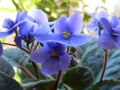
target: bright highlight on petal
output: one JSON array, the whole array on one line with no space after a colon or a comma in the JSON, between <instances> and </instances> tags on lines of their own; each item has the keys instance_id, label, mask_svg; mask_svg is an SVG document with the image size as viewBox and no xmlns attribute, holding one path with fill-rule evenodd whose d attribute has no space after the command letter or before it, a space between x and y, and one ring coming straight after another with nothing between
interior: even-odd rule
<instances>
[{"instance_id":1,"label":"bright highlight on petal","mask_svg":"<svg viewBox=\"0 0 120 90\"><path fill-rule=\"evenodd\" d=\"M63 37L66 39L70 38L71 34L67 32L63 31L65 32L62 32Z\"/></svg>"}]
</instances>

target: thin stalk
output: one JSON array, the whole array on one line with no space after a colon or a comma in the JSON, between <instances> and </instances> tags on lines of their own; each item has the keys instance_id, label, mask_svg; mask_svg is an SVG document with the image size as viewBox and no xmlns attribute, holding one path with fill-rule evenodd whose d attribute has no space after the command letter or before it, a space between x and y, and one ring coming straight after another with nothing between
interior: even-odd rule
<instances>
[{"instance_id":1,"label":"thin stalk","mask_svg":"<svg viewBox=\"0 0 120 90\"><path fill-rule=\"evenodd\" d=\"M33 62L32 61L32 65L34 69L35 74L37 79L39 80L39 73L38 75L37 65Z\"/></svg>"},{"instance_id":2,"label":"thin stalk","mask_svg":"<svg viewBox=\"0 0 120 90\"><path fill-rule=\"evenodd\" d=\"M39 44L39 43L38 41L33 50L36 50Z\"/></svg>"},{"instance_id":3,"label":"thin stalk","mask_svg":"<svg viewBox=\"0 0 120 90\"><path fill-rule=\"evenodd\" d=\"M55 90L57 90L60 80L62 73L61 69L59 72L58 70L58 74L56 79L56 83Z\"/></svg>"},{"instance_id":4,"label":"thin stalk","mask_svg":"<svg viewBox=\"0 0 120 90\"><path fill-rule=\"evenodd\" d=\"M28 54L30 54L30 52L26 49L21 47L20 49L27 53Z\"/></svg>"},{"instance_id":5,"label":"thin stalk","mask_svg":"<svg viewBox=\"0 0 120 90\"><path fill-rule=\"evenodd\" d=\"M5 43L1 43L3 44L11 46L17 46L15 44Z\"/></svg>"},{"instance_id":6,"label":"thin stalk","mask_svg":"<svg viewBox=\"0 0 120 90\"><path fill-rule=\"evenodd\" d=\"M33 80L37 80L36 79L31 73L32 72L30 72L24 67L20 67L21 71L29 78Z\"/></svg>"},{"instance_id":7,"label":"thin stalk","mask_svg":"<svg viewBox=\"0 0 120 90\"><path fill-rule=\"evenodd\" d=\"M104 49L104 54L105 54L104 58L104 62L103 69L101 74L100 81L102 81L106 70L108 59L108 50Z\"/></svg>"}]
</instances>

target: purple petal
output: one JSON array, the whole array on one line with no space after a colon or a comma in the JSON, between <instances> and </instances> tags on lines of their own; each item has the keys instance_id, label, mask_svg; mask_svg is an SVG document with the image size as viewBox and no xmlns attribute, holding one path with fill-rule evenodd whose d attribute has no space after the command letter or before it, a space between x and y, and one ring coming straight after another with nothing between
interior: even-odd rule
<instances>
[{"instance_id":1,"label":"purple petal","mask_svg":"<svg viewBox=\"0 0 120 90\"><path fill-rule=\"evenodd\" d=\"M11 32L0 32L0 38L3 38L12 34Z\"/></svg>"},{"instance_id":2,"label":"purple petal","mask_svg":"<svg viewBox=\"0 0 120 90\"><path fill-rule=\"evenodd\" d=\"M57 73L60 69L59 63L58 60L54 59L50 59L46 61L47 62L42 63L41 70L43 74L53 74Z\"/></svg>"},{"instance_id":3,"label":"purple petal","mask_svg":"<svg viewBox=\"0 0 120 90\"><path fill-rule=\"evenodd\" d=\"M105 33L112 33L112 27L108 20L104 18L102 18L100 22L100 24L101 24L103 28Z\"/></svg>"},{"instance_id":4,"label":"purple petal","mask_svg":"<svg viewBox=\"0 0 120 90\"><path fill-rule=\"evenodd\" d=\"M59 60L60 70L64 70L69 66L70 62L70 58L68 53L65 53L59 57Z\"/></svg>"},{"instance_id":5,"label":"purple petal","mask_svg":"<svg viewBox=\"0 0 120 90\"><path fill-rule=\"evenodd\" d=\"M114 29L116 26L120 24L119 18L115 16L113 16L111 20L111 24Z\"/></svg>"},{"instance_id":6,"label":"purple petal","mask_svg":"<svg viewBox=\"0 0 120 90\"><path fill-rule=\"evenodd\" d=\"M117 48L120 48L120 36L116 36L118 37L115 37L115 42L114 42Z\"/></svg>"},{"instance_id":7,"label":"purple petal","mask_svg":"<svg viewBox=\"0 0 120 90\"><path fill-rule=\"evenodd\" d=\"M101 19L101 18L105 18L109 15L104 11L102 11L100 12L95 15L95 20L96 18L99 22Z\"/></svg>"},{"instance_id":8,"label":"purple petal","mask_svg":"<svg viewBox=\"0 0 120 90\"><path fill-rule=\"evenodd\" d=\"M114 37L108 34L104 33L102 33L98 40L98 46L104 49L111 49L116 48L116 46L114 42L115 42L115 41Z\"/></svg>"},{"instance_id":9,"label":"purple petal","mask_svg":"<svg viewBox=\"0 0 120 90\"><path fill-rule=\"evenodd\" d=\"M15 37L14 42L15 40L16 45L20 48L21 48L22 44L21 45L22 37Z\"/></svg>"},{"instance_id":10,"label":"purple petal","mask_svg":"<svg viewBox=\"0 0 120 90\"><path fill-rule=\"evenodd\" d=\"M94 19L94 20L86 24L86 26L85 26L87 29L92 31L98 35L99 29L98 25L98 21Z\"/></svg>"},{"instance_id":11,"label":"purple petal","mask_svg":"<svg viewBox=\"0 0 120 90\"><path fill-rule=\"evenodd\" d=\"M63 16L59 18L54 24L54 32L57 34L61 34L62 32L67 30L66 25L66 21L67 17Z\"/></svg>"},{"instance_id":12,"label":"purple petal","mask_svg":"<svg viewBox=\"0 0 120 90\"><path fill-rule=\"evenodd\" d=\"M46 61L46 59L47 61L50 56L50 54L45 52L46 51L42 48L31 52L30 54L30 58L33 62L38 63L42 63Z\"/></svg>"},{"instance_id":13,"label":"purple petal","mask_svg":"<svg viewBox=\"0 0 120 90\"><path fill-rule=\"evenodd\" d=\"M67 20L67 22L66 23L69 30L71 32L76 35L79 35L82 29L83 23L82 17L81 17L80 13L75 13L71 14Z\"/></svg>"},{"instance_id":14,"label":"purple petal","mask_svg":"<svg viewBox=\"0 0 120 90\"><path fill-rule=\"evenodd\" d=\"M24 22L20 24L19 29L19 34L22 35L27 35L31 32L33 31L33 26L34 28L35 23L32 22L27 20L27 21Z\"/></svg>"},{"instance_id":15,"label":"purple petal","mask_svg":"<svg viewBox=\"0 0 120 90\"><path fill-rule=\"evenodd\" d=\"M14 25L14 21L10 20L12 19L7 18L5 20L4 18L3 26L2 24L3 28L7 28L9 31Z\"/></svg>"},{"instance_id":16,"label":"purple petal","mask_svg":"<svg viewBox=\"0 0 120 90\"><path fill-rule=\"evenodd\" d=\"M47 15L41 10L37 9L34 10L33 9L30 13L29 11L29 16L31 16L38 25L40 25L44 23L47 23L48 21Z\"/></svg>"},{"instance_id":17,"label":"purple petal","mask_svg":"<svg viewBox=\"0 0 120 90\"><path fill-rule=\"evenodd\" d=\"M0 44L0 57L3 53L3 49L1 41Z\"/></svg>"},{"instance_id":18,"label":"purple petal","mask_svg":"<svg viewBox=\"0 0 120 90\"><path fill-rule=\"evenodd\" d=\"M92 38L91 36L81 34L79 35L73 35L68 39L63 38L61 35L55 35L55 34L50 37L51 38L50 41L53 41L61 43L68 46L77 46L82 45L90 41Z\"/></svg>"}]
</instances>

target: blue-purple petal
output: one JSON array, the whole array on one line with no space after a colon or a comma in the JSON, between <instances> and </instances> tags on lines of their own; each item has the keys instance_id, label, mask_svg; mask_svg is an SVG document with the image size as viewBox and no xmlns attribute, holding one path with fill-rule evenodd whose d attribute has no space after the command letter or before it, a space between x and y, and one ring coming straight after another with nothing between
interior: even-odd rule
<instances>
[{"instance_id":1,"label":"blue-purple petal","mask_svg":"<svg viewBox=\"0 0 120 90\"><path fill-rule=\"evenodd\" d=\"M59 62L60 70L64 70L67 69L70 63L70 58L68 53L65 53L59 57Z\"/></svg>"},{"instance_id":2,"label":"blue-purple petal","mask_svg":"<svg viewBox=\"0 0 120 90\"><path fill-rule=\"evenodd\" d=\"M30 54L30 58L33 62L38 63L42 63L46 61L46 59L47 61L50 56L50 54L45 51L44 48L40 48L42 49L38 49L36 50L31 52Z\"/></svg>"},{"instance_id":3,"label":"blue-purple petal","mask_svg":"<svg viewBox=\"0 0 120 90\"><path fill-rule=\"evenodd\" d=\"M82 29L83 24L82 15L81 17L80 13L76 12L78 13L74 13L69 16L66 22L67 27L69 30L69 32L73 33L71 34L79 35Z\"/></svg>"},{"instance_id":4,"label":"blue-purple petal","mask_svg":"<svg viewBox=\"0 0 120 90\"><path fill-rule=\"evenodd\" d=\"M33 10L32 11L28 13L30 17L31 16L33 18L34 22L38 24L39 25L49 22L48 21L47 15L41 10L37 9Z\"/></svg>"},{"instance_id":5,"label":"blue-purple petal","mask_svg":"<svg viewBox=\"0 0 120 90\"><path fill-rule=\"evenodd\" d=\"M56 34L60 34L65 31L67 31L66 25L66 21L67 17L65 16L60 17L58 20L55 21L54 26L54 31Z\"/></svg>"},{"instance_id":6,"label":"blue-purple petal","mask_svg":"<svg viewBox=\"0 0 120 90\"><path fill-rule=\"evenodd\" d=\"M98 20L99 22L101 19L102 18L107 18L108 16L108 14L104 11L100 11L102 12L98 12L95 16L94 18Z\"/></svg>"},{"instance_id":7,"label":"blue-purple petal","mask_svg":"<svg viewBox=\"0 0 120 90\"><path fill-rule=\"evenodd\" d=\"M109 35L112 31L112 27L110 23L107 19L103 18L102 18L100 22L100 23L102 26L105 33L109 33Z\"/></svg>"},{"instance_id":8,"label":"blue-purple petal","mask_svg":"<svg viewBox=\"0 0 120 90\"><path fill-rule=\"evenodd\" d=\"M115 16L113 16L111 20L111 24L114 29L116 26L120 24L119 18Z\"/></svg>"},{"instance_id":9,"label":"blue-purple petal","mask_svg":"<svg viewBox=\"0 0 120 90\"><path fill-rule=\"evenodd\" d=\"M46 61L47 62L42 63L41 68L42 73L45 74L53 74L57 73L60 69L59 63L58 60L54 59L50 59Z\"/></svg>"},{"instance_id":10,"label":"blue-purple petal","mask_svg":"<svg viewBox=\"0 0 120 90\"><path fill-rule=\"evenodd\" d=\"M104 33L102 33L98 40L98 46L104 49L111 49L116 48L115 42L115 38L108 34Z\"/></svg>"},{"instance_id":11,"label":"blue-purple petal","mask_svg":"<svg viewBox=\"0 0 120 90\"><path fill-rule=\"evenodd\" d=\"M17 47L21 48L22 44L21 45L22 37L16 36L18 37L15 37L14 41L17 46Z\"/></svg>"}]
</instances>

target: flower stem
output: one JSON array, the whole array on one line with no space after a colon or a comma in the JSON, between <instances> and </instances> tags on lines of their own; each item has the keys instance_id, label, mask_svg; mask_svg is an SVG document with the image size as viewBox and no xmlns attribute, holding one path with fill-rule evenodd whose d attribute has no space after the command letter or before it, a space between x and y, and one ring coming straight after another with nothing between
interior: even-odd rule
<instances>
[{"instance_id":1,"label":"flower stem","mask_svg":"<svg viewBox=\"0 0 120 90\"><path fill-rule=\"evenodd\" d=\"M21 69L21 71L29 78L33 80L37 80L36 79L24 66L19 68Z\"/></svg>"},{"instance_id":2,"label":"flower stem","mask_svg":"<svg viewBox=\"0 0 120 90\"><path fill-rule=\"evenodd\" d=\"M39 75L37 69L37 65L33 62L32 61L32 65L34 69L35 74L37 79L39 79Z\"/></svg>"},{"instance_id":3,"label":"flower stem","mask_svg":"<svg viewBox=\"0 0 120 90\"><path fill-rule=\"evenodd\" d=\"M1 43L3 44L11 46L17 46L15 44L5 43Z\"/></svg>"},{"instance_id":4,"label":"flower stem","mask_svg":"<svg viewBox=\"0 0 120 90\"><path fill-rule=\"evenodd\" d=\"M30 54L30 52L26 49L21 47L20 49L27 53L28 54Z\"/></svg>"},{"instance_id":5,"label":"flower stem","mask_svg":"<svg viewBox=\"0 0 120 90\"><path fill-rule=\"evenodd\" d=\"M56 80L56 83L55 90L57 90L58 85L62 74L62 73L61 69L58 73Z\"/></svg>"},{"instance_id":6,"label":"flower stem","mask_svg":"<svg viewBox=\"0 0 120 90\"><path fill-rule=\"evenodd\" d=\"M105 56L104 57L104 63L102 73L100 79L100 81L102 81L106 70L108 59L108 50L104 49Z\"/></svg>"}]
</instances>

